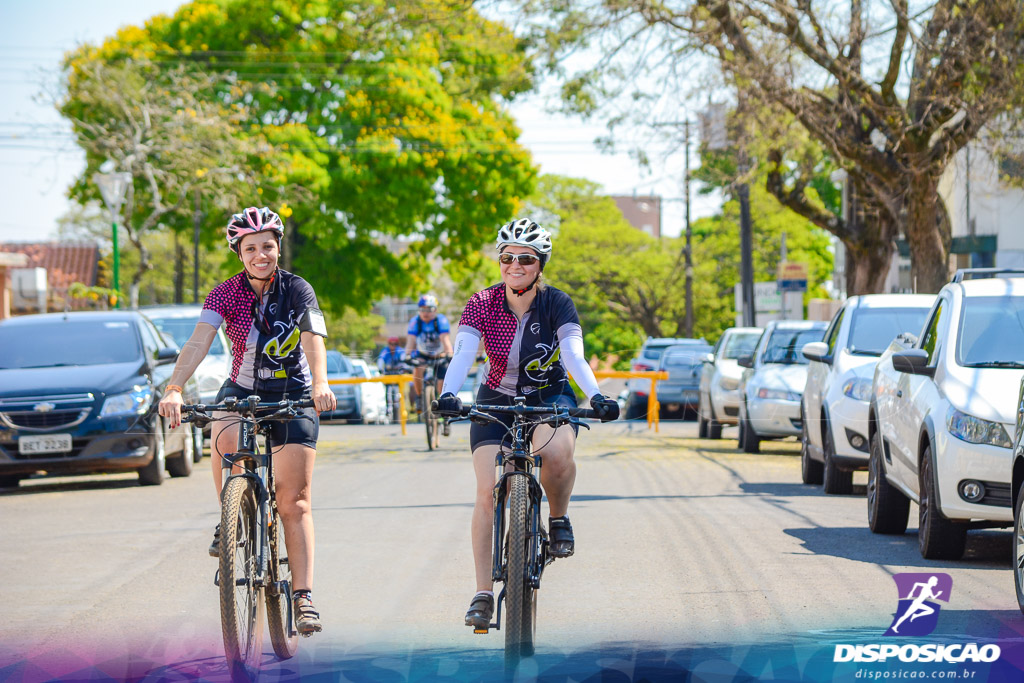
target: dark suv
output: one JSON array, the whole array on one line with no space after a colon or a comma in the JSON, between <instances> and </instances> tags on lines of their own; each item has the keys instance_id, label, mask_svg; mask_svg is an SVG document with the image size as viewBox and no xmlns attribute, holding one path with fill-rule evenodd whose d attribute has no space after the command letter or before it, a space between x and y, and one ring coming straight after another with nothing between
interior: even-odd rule
<instances>
[{"instance_id":1,"label":"dark suv","mask_svg":"<svg viewBox=\"0 0 1024 683\"><path fill-rule=\"evenodd\" d=\"M631 363L631 371L653 371L659 369L661 357L667 348L674 346L690 346L701 349L710 348L705 339L687 338L656 338L648 337L636 356ZM649 379L635 379L627 379L626 419L637 419L646 417L651 383Z\"/></svg>"},{"instance_id":2,"label":"dark suv","mask_svg":"<svg viewBox=\"0 0 1024 683\"><path fill-rule=\"evenodd\" d=\"M167 432L155 409L168 380L179 349L135 310L32 315L0 320L0 486L10 487L34 473L71 474L136 470L141 484L162 484L165 468L173 477L190 475L197 450L189 424ZM195 381L190 381L183 392L186 403L198 401Z\"/></svg>"}]
</instances>

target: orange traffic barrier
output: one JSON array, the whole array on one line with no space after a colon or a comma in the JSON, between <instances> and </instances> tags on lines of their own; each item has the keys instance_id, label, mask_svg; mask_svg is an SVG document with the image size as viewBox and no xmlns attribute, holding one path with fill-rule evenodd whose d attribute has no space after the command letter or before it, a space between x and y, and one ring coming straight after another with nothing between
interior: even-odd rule
<instances>
[{"instance_id":1,"label":"orange traffic barrier","mask_svg":"<svg viewBox=\"0 0 1024 683\"><path fill-rule=\"evenodd\" d=\"M397 384L399 388L400 398L400 421L402 434L406 435L406 426L408 413L406 406L406 385L414 380L413 374L388 374L369 378L357 377L333 379L329 380L327 384L334 385L360 384L372 382L377 382L385 384Z\"/></svg>"},{"instance_id":2,"label":"orange traffic barrier","mask_svg":"<svg viewBox=\"0 0 1024 683\"><path fill-rule=\"evenodd\" d=\"M621 379L651 379L651 387L648 401L647 420L649 429L653 424L655 431L659 432L660 414L660 404L657 399L656 384L658 380L667 380L669 376L667 371L630 371L600 370L594 372L596 379L606 379L610 378Z\"/></svg>"}]
</instances>

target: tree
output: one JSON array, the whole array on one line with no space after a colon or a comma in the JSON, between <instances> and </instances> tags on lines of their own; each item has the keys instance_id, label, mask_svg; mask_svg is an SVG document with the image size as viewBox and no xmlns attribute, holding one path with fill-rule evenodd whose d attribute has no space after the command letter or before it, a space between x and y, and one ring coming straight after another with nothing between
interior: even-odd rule
<instances>
[{"instance_id":1,"label":"tree","mask_svg":"<svg viewBox=\"0 0 1024 683\"><path fill-rule=\"evenodd\" d=\"M616 82L642 92L644 80L635 77L640 64L684 75L699 50L712 56L741 94L786 112L848 172L856 202L850 220L824 212L807 200L805 166L783 147L772 149L767 159L778 172L767 177L768 187L784 204L841 238L855 261L847 271L850 293L880 291L895 239L903 232L911 248L912 275L920 291L936 291L946 281L951 237L948 217L937 193L939 177L956 152L985 126L1019 103L1024 73L1024 23L1019 0L939 0L925 7L911 7L908 0L876 3L852 0L847 14L833 10L834 5L810 0L696 0L673 3L627 0L589 5L542 3L548 52L557 58L582 45L613 45L595 65L567 81L566 94L572 106L587 112L620 90L608 84Z\"/></svg>"},{"instance_id":2,"label":"tree","mask_svg":"<svg viewBox=\"0 0 1024 683\"><path fill-rule=\"evenodd\" d=\"M139 257L129 285L131 307L138 306L140 282L153 265L146 237L159 229L186 205L195 190L225 209L236 203L247 147L237 132L237 113L203 100L200 93L211 88L211 79L179 69L157 70L150 63L128 60L112 64L87 56L69 61L66 93L59 104L60 112L70 120L78 143L86 151L86 168L69 192L80 203L97 200L100 192L91 179L105 164L132 175L123 206L123 217L119 222Z\"/></svg>"},{"instance_id":3,"label":"tree","mask_svg":"<svg viewBox=\"0 0 1024 683\"><path fill-rule=\"evenodd\" d=\"M502 25L483 19L472 7L455 0L416 0L395 5L381 0L283 0L272 3L197 0L180 7L172 17L156 16L141 27L126 27L97 50L109 64L146 57L165 70L198 69L221 77L206 99L240 109L248 134L256 135L287 163L285 178L258 149L250 161L264 204L289 206L284 259L328 297L365 311L379 294L408 292L428 267L428 254L459 260L476 251L531 191L535 174L528 152L515 141L519 133L502 102L531 86L530 69L519 41ZM388 240L406 237L409 247L400 253L389 251ZM309 190L305 197L294 194L297 184ZM304 172L313 182L295 181Z\"/></svg>"}]
</instances>

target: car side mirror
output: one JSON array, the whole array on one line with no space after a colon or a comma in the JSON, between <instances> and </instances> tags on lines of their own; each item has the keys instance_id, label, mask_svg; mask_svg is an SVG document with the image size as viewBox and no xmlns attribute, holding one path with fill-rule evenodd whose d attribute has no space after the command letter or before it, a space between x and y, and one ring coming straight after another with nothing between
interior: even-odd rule
<instances>
[{"instance_id":1,"label":"car side mirror","mask_svg":"<svg viewBox=\"0 0 1024 683\"><path fill-rule=\"evenodd\" d=\"M708 353L702 358L702 362L709 364L714 364L715 360L714 354Z\"/></svg>"},{"instance_id":2,"label":"car side mirror","mask_svg":"<svg viewBox=\"0 0 1024 683\"><path fill-rule=\"evenodd\" d=\"M928 353L922 349L910 349L904 351L894 352L892 355L892 361L894 369L900 372L909 374L933 377L935 373L935 367L928 365Z\"/></svg>"},{"instance_id":3,"label":"car side mirror","mask_svg":"<svg viewBox=\"0 0 1024 683\"><path fill-rule=\"evenodd\" d=\"M802 352L805 358L811 361L816 361L831 365L833 362L833 357L828 354L828 345L824 342L812 342L805 344L802 348Z\"/></svg>"},{"instance_id":4,"label":"car side mirror","mask_svg":"<svg viewBox=\"0 0 1024 683\"><path fill-rule=\"evenodd\" d=\"M737 359L737 363L740 367L747 368L754 368L753 355L745 355Z\"/></svg>"},{"instance_id":5,"label":"car side mirror","mask_svg":"<svg viewBox=\"0 0 1024 683\"><path fill-rule=\"evenodd\" d=\"M163 365L176 362L177 359L180 352L178 348L174 347L163 347L157 351L156 360L156 365Z\"/></svg>"}]
</instances>

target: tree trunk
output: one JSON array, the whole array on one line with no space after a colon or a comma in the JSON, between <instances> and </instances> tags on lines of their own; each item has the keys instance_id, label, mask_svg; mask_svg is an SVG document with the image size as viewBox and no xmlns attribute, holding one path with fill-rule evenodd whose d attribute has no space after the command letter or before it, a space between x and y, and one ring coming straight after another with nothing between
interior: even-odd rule
<instances>
[{"instance_id":1,"label":"tree trunk","mask_svg":"<svg viewBox=\"0 0 1024 683\"><path fill-rule=\"evenodd\" d=\"M179 305L184 303L184 263L185 257L183 248L177 231L173 231L174 248L175 256L174 279L174 302Z\"/></svg>"},{"instance_id":2,"label":"tree trunk","mask_svg":"<svg viewBox=\"0 0 1024 683\"><path fill-rule=\"evenodd\" d=\"M885 284L890 268L895 247L891 242L887 244L875 241L856 242L849 240L842 240L846 250L845 263L845 285L848 296L878 293L885 293Z\"/></svg>"},{"instance_id":3,"label":"tree trunk","mask_svg":"<svg viewBox=\"0 0 1024 683\"><path fill-rule=\"evenodd\" d=\"M911 283L914 291L921 293L935 293L949 281L949 266L948 259L951 243L951 230L948 215L944 203L937 190L938 178L927 175L921 175L911 180L906 203L906 238L911 252Z\"/></svg>"}]
</instances>

